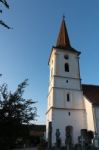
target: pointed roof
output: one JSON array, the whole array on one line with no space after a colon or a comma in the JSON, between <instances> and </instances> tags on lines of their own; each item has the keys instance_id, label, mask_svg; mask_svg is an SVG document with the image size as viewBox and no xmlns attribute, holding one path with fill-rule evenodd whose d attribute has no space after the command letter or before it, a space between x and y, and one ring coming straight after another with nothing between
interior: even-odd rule
<instances>
[{"instance_id":1,"label":"pointed roof","mask_svg":"<svg viewBox=\"0 0 99 150\"><path fill-rule=\"evenodd\" d=\"M65 18L64 15L63 17L60 29L59 34L57 40L56 47L62 48L71 47L70 44L69 38L66 26L64 18Z\"/></svg>"},{"instance_id":2,"label":"pointed roof","mask_svg":"<svg viewBox=\"0 0 99 150\"><path fill-rule=\"evenodd\" d=\"M64 17L65 19L64 15L63 17L60 29L56 44L57 45L52 48L55 48L62 49L76 53L79 55L80 55L80 52L75 49L71 46L68 34L65 22L65 21Z\"/></svg>"}]
</instances>

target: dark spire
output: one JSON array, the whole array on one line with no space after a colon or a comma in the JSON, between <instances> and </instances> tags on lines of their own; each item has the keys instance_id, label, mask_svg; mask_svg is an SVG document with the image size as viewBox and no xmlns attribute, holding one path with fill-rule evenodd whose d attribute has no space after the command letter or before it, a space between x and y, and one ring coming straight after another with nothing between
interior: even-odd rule
<instances>
[{"instance_id":1,"label":"dark spire","mask_svg":"<svg viewBox=\"0 0 99 150\"><path fill-rule=\"evenodd\" d=\"M65 19L64 15L62 21L59 34L57 40L56 47L63 48L71 47L70 44L70 43L67 30L65 22L65 21L64 17Z\"/></svg>"}]
</instances>

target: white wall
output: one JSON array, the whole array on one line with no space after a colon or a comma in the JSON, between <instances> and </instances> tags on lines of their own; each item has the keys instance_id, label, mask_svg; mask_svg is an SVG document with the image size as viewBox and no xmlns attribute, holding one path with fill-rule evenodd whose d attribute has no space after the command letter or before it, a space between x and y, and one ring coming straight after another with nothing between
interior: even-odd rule
<instances>
[{"instance_id":1,"label":"white wall","mask_svg":"<svg viewBox=\"0 0 99 150\"><path fill-rule=\"evenodd\" d=\"M51 57L51 63L52 61L53 60L54 60L54 64L53 69L54 67L54 75L62 76L67 77L75 78L79 78L79 64L78 66L79 56L78 58L77 54L71 53L67 51L63 51L58 49L58 51L55 49L53 49L53 52ZM69 65L70 70L69 72L65 72L64 69L64 64L67 62ZM69 58L68 60L64 59L64 55L66 55L66 53L69 57ZM52 66L50 62L50 64L51 68Z\"/></svg>"},{"instance_id":2,"label":"white wall","mask_svg":"<svg viewBox=\"0 0 99 150\"><path fill-rule=\"evenodd\" d=\"M86 128L85 121L86 121L85 118L85 111L83 110L70 110L54 109L53 112L52 128L53 133L52 136L52 138L53 146L56 141L55 139L56 139L55 133L58 128L60 129L62 142L63 146L65 143L65 127L69 125L73 126L73 139L74 141L72 142L77 143L78 136L80 135L80 131L81 129L85 129ZM70 112L70 117L68 113Z\"/></svg>"},{"instance_id":3,"label":"white wall","mask_svg":"<svg viewBox=\"0 0 99 150\"><path fill-rule=\"evenodd\" d=\"M49 93L48 96L48 103L47 107L48 105L47 110L51 109L49 108L52 107L54 102L53 99L53 94L54 96L53 92L53 88L52 88Z\"/></svg>"},{"instance_id":4,"label":"white wall","mask_svg":"<svg viewBox=\"0 0 99 150\"><path fill-rule=\"evenodd\" d=\"M58 108L69 108L67 107L74 109L84 109L84 105L83 96L81 91L71 90L61 89L55 88L54 91L54 106ZM68 102L66 98L68 97L66 97L67 95L68 92L70 95L70 101Z\"/></svg>"},{"instance_id":5,"label":"white wall","mask_svg":"<svg viewBox=\"0 0 99 150\"><path fill-rule=\"evenodd\" d=\"M50 71L49 89L48 98L48 110L50 110L47 114L47 127L49 121L52 121L52 139L53 145L55 142L55 138L56 140L55 133L57 128L59 128L61 130L61 134L63 143L64 145L65 139L65 127L69 125L73 126L74 130L73 139L75 144L77 141L77 139L80 134L80 130L84 128L86 128L86 120L84 104L83 98L83 94L81 90L80 78L79 69L79 58L76 53L71 52L57 49L53 49L53 51L52 51L49 63ZM64 66L66 62L69 64L69 72L65 72ZM67 95L69 92L70 97L70 101L68 103L67 99ZM67 53L69 57L70 58L66 60L64 57ZM70 115L69 116L69 111L72 114ZM68 79L68 84L67 82Z\"/></svg>"},{"instance_id":6,"label":"white wall","mask_svg":"<svg viewBox=\"0 0 99 150\"><path fill-rule=\"evenodd\" d=\"M54 79L54 85L55 87L59 87L60 89L60 87L70 89L80 90L81 89L80 84L80 80L78 79L68 78L64 77L66 78L62 77L55 76Z\"/></svg>"},{"instance_id":7,"label":"white wall","mask_svg":"<svg viewBox=\"0 0 99 150\"><path fill-rule=\"evenodd\" d=\"M86 112L87 122L87 130L90 130L95 131L94 123L93 112L92 104L90 103L86 97L84 97L85 105Z\"/></svg>"},{"instance_id":8,"label":"white wall","mask_svg":"<svg viewBox=\"0 0 99 150\"><path fill-rule=\"evenodd\" d=\"M61 49L59 50L58 48L58 50L54 48L53 49L53 50L51 54L50 61L49 59L50 74L50 78L51 80L51 70L53 70L53 73L52 74L55 75L66 77L77 78L79 78L79 56L78 58L77 54L72 53L68 51L62 51ZM64 69L64 64L67 62L69 64L70 70L69 72L65 72ZM69 58L68 60L64 59L64 55L66 55L66 53L69 57Z\"/></svg>"},{"instance_id":9,"label":"white wall","mask_svg":"<svg viewBox=\"0 0 99 150\"><path fill-rule=\"evenodd\" d=\"M95 123L96 127L96 131L98 134L99 136L99 106L97 105L98 106L94 106L94 111L95 115L94 113L95 117L95 119L96 123L95 121L96 125Z\"/></svg>"}]
</instances>

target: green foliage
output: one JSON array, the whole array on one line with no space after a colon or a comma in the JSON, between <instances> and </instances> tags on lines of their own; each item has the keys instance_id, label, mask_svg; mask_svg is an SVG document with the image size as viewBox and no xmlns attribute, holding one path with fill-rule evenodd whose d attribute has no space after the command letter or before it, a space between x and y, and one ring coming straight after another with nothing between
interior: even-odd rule
<instances>
[{"instance_id":1,"label":"green foliage","mask_svg":"<svg viewBox=\"0 0 99 150\"><path fill-rule=\"evenodd\" d=\"M6 84L3 84L0 88L0 146L3 143L7 145L12 146L15 144L16 140L18 137L22 137L23 132L21 132L25 129L23 128L24 124L29 124L29 122L34 120L37 115L37 111L36 107L33 107L34 102L30 99L24 99L23 96L24 91L27 85L27 79L20 84L18 86L15 92L14 93L10 92L8 92L8 89Z\"/></svg>"}]
</instances>

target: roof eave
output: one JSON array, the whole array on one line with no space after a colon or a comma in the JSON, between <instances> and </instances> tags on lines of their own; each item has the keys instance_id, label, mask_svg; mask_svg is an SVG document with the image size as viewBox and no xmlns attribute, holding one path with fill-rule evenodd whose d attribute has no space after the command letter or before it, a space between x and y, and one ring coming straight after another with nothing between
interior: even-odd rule
<instances>
[{"instance_id":1,"label":"roof eave","mask_svg":"<svg viewBox=\"0 0 99 150\"><path fill-rule=\"evenodd\" d=\"M82 52L75 50L77 49L75 49L71 47L66 46L68 47L63 47L59 46L61 47L53 46L53 48L58 49L59 49L70 52L77 53L78 57L81 53Z\"/></svg>"}]
</instances>

